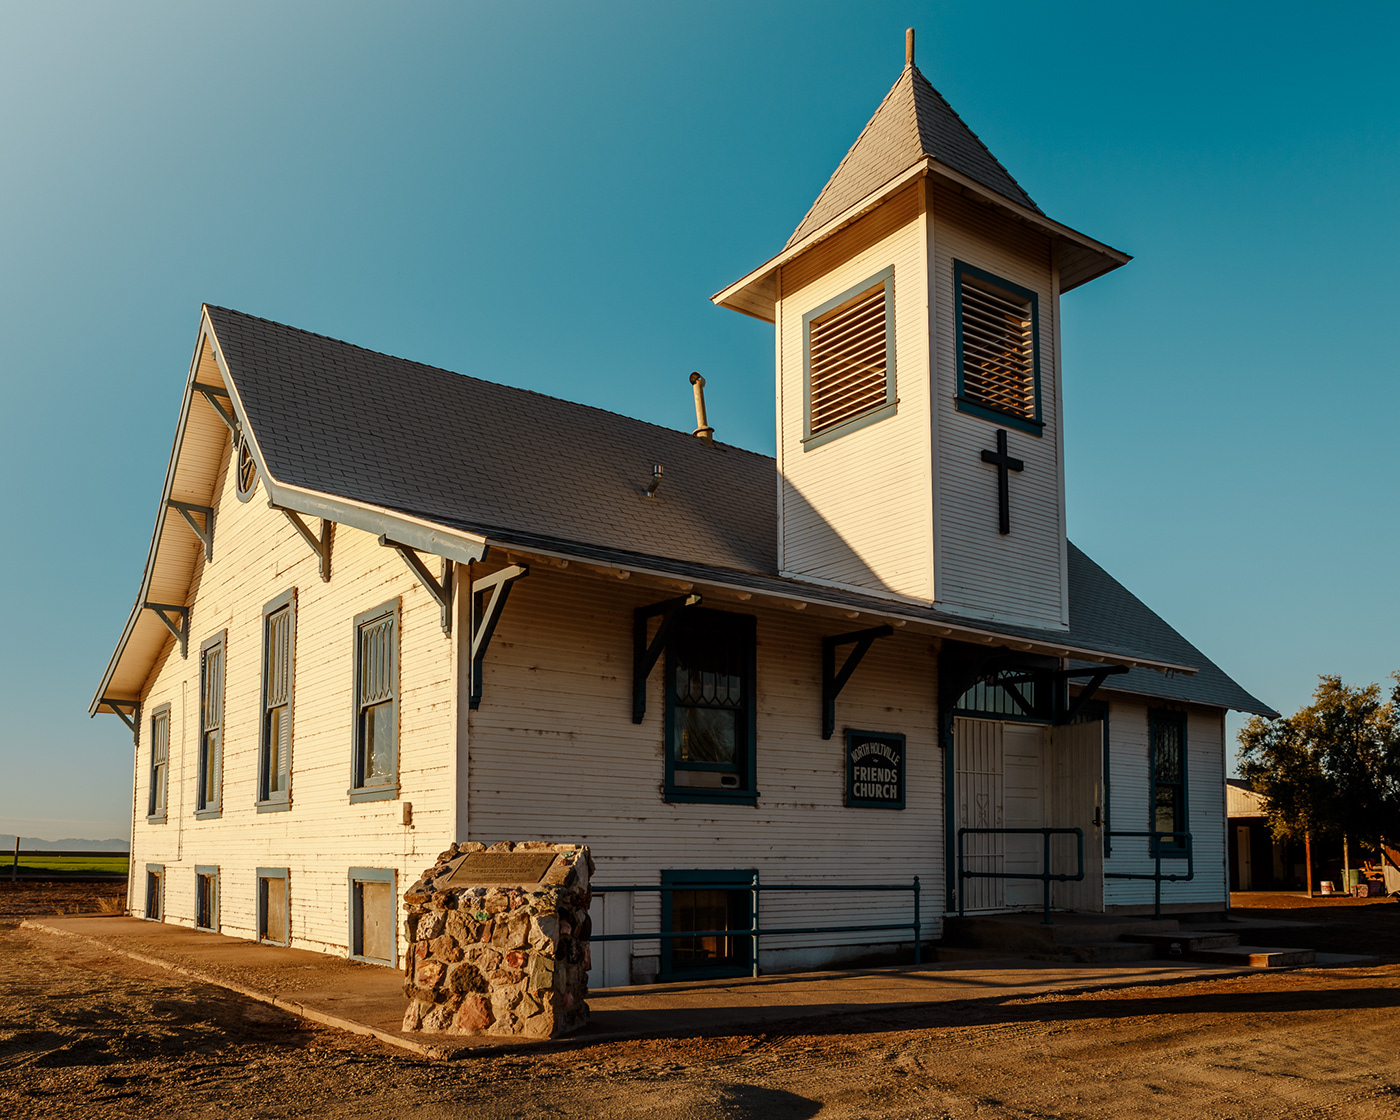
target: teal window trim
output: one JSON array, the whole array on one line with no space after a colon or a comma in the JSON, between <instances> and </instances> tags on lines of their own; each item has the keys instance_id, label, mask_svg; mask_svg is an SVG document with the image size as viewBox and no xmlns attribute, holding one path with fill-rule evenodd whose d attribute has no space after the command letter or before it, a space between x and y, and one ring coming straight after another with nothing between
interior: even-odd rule
<instances>
[{"instance_id":1,"label":"teal window trim","mask_svg":"<svg viewBox=\"0 0 1400 1120\"><path fill-rule=\"evenodd\" d=\"M196 883L195 906L195 928L209 932L219 932L219 874L217 865L195 865ZM212 879L209 921L207 925L200 924L200 902L199 891L201 878Z\"/></svg>"},{"instance_id":2,"label":"teal window trim","mask_svg":"<svg viewBox=\"0 0 1400 1120\"><path fill-rule=\"evenodd\" d=\"M256 872L257 889L256 894L256 922L255 933L259 943L286 946L290 945L291 937L291 902L289 868L257 867ZM263 885L264 880L282 879L286 884L285 906L286 912L286 938L280 941L261 935L266 927L267 909L267 901Z\"/></svg>"},{"instance_id":3,"label":"teal window trim","mask_svg":"<svg viewBox=\"0 0 1400 1120\"><path fill-rule=\"evenodd\" d=\"M1041 382L1040 337L1038 315L1038 297L1035 292L963 261L953 260L955 331L956 392L955 405L958 411L1040 437L1044 429ZM965 275L1012 293L1029 301L1031 312L1032 358L1035 418L1029 419L991 407L966 397L964 383L963 325L963 303L962 288Z\"/></svg>"},{"instance_id":4,"label":"teal window trim","mask_svg":"<svg viewBox=\"0 0 1400 1120\"><path fill-rule=\"evenodd\" d=\"M224 733L226 718L227 630L220 630L217 634L205 640L200 647L200 680L199 735L197 746L197 781L195 817L199 819L214 819L222 816ZM218 649L218 674L211 690L209 663L211 652ZM211 732L215 738L210 745Z\"/></svg>"},{"instance_id":5,"label":"teal window trim","mask_svg":"<svg viewBox=\"0 0 1400 1120\"><path fill-rule=\"evenodd\" d=\"M397 799L399 794L400 700L399 664L401 620L400 598L394 598L356 616L353 623L354 675L352 698L353 740L351 762L351 783L347 793L351 804ZM388 780L371 784L364 781L363 770L366 733L361 689L364 669L361 636L364 627L386 618L391 618L390 647L388 657L390 701L394 709L394 728Z\"/></svg>"},{"instance_id":6,"label":"teal window trim","mask_svg":"<svg viewBox=\"0 0 1400 1120\"><path fill-rule=\"evenodd\" d=\"M256 809L259 813L289 811L291 806L291 761L295 724L295 683L297 619L297 592L294 586L264 605L262 612L262 662L259 715L259 742ZM287 757L283 761L286 780L285 789L271 792L270 755L271 712L268 703L272 659L270 618L285 608L288 612L290 632L287 656L286 719L288 726L285 745Z\"/></svg>"},{"instance_id":7,"label":"teal window trim","mask_svg":"<svg viewBox=\"0 0 1400 1120\"><path fill-rule=\"evenodd\" d=\"M148 812L146 818L147 824L166 824L168 817L168 806L170 751L171 703L167 702L155 708L150 714L148 751L149 759L149 769ZM163 761L157 760L156 747L159 736L157 730L163 725L165 757Z\"/></svg>"},{"instance_id":8,"label":"teal window trim","mask_svg":"<svg viewBox=\"0 0 1400 1120\"><path fill-rule=\"evenodd\" d=\"M802 318L803 387L803 433L801 441L804 451L810 451L843 436L897 414L897 393L895 328L894 269L891 265L805 313ZM810 325L812 321L868 290L883 283L885 289L886 347L886 391L884 404L814 434L811 421L811 362Z\"/></svg>"},{"instance_id":9,"label":"teal window trim","mask_svg":"<svg viewBox=\"0 0 1400 1120\"><path fill-rule=\"evenodd\" d=\"M144 912L143 916L145 920L164 922L165 865L160 863L147 863L145 867L146 871L146 886Z\"/></svg>"},{"instance_id":10,"label":"teal window trim","mask_svg":"<svg viewBox=\"0 0 1400 1120\"><path fill-rule=\"evenodd\" d=\"M759 795L756 788L757 721L756 686L756 616L689 606L683 609L666 651L664 684L665 706L664 730L665 784L665 801L674 804L730 804L755 807ZM736 765L690 762L678 764L675 758L676 709L680 706L675 699L675 661L672 647L686 627L720 625L734 630L745 644L745 674L741 686L743 711L737 725L745 742L738 744L739 759ZM741 784L733 789L680 786L675 783L676 770L735 773Z\"/></svg>"},{"instance_id":11,"label":"teal window trim","mask_svg":"<svg viewBox=\"0 0 1400 1120\"><path fill-rule=\"evenodd\" d=\"M708 968L684 968L678 971L674 968L672 951L675 941L670 938L661 938L660 980L720 978L731 976L749 975L752 970L752 940L749 934L750 925L734 926L739 950L734 964ZM746 901L741 919L752 923L752 883L756 873L755 869L693 870L662 870L662 886L684 886L693 884L698 889L714 887L736 892L743 891ZM661 933L674 933L673 912L674 891L662 891Z\"/></svg>"},{"instance_id":12,"label":"teal window trim","mask_svg":"<svg viewBox=\"0 0 1400 1120\"><path fill-rule=\"evenodd\" d=\"M396 869L351 867L348 872L349 959L398 968L397 945L397 925L391 940L391 955L389 959L368 957L357 951L357 945L362 949L363 936L361 898L356 889L358 884L366 882L389 882L393 892L396 915L398 898L397 885L397 873Z\"/></svg>"},{"instance_id":13,"label":"teal window trim","mask_svg":"<svg viewBox=\"0 0 1400 1120\"><path fill-rule=\"evenodd\" d=\"M1157 801L1159 785L1170 786L1177 789L1179 799L1176 811L1178 831L1190 832L1188 746L1188 720L1185 712L1166 709L1150 709L1148 714L1149 724L1149 764L1151 768L1148 806L1149 830L1157 829ZM1158 781L1158 728L1167 724L1179 726L1180 738L1179 782L1167 783ZM1163 857L1186 858L1187 850L1185 843L1179 840L1154 842L1152 844L1152 855L1156 854L1159 847Z\"/></svg>"}]
</instances>

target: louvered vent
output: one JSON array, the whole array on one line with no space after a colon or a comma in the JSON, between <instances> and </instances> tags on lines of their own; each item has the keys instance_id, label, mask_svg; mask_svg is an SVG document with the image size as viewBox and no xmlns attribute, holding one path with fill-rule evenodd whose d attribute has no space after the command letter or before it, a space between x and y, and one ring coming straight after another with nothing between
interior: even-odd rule
<instances>
[{"instance_id":1,"label":"louvered vent","mask_svg":"<svg viewBox=\"0 0 1400 1120\"><path fill-rule=\"evenodd\" d=\"M983 284L964 275L961 280L962 368L964 397L978 404L1031 421L1037 420L1032 307L1030 301Z\"/></svg>"},{"instance_id":2,"label":"louvered vent","mask_svg":"<svg viewBox=\"0 0 1400 1120\"><path fill-rule=\"evenodd\" d=\"M887 403L887 285L882 282L809 322L811 434L818 434Z\"/></svg>"}]
</instances>

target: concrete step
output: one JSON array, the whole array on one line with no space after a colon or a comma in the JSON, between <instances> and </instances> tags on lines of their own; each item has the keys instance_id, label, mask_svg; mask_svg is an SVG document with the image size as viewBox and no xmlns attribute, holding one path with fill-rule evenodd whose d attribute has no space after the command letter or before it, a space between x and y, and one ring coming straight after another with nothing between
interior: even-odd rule
<instances>
[{"instance_id":1,"label":"concrete step","mask_svg":"<svg viewBox=\"0 0 1400 1120\"><path fill-rule=\"evenodd\" d=\"M1314 950L1243 945L1238 945L1226 948L1202 949L1190 954L1190 959L1224 965L1236 965L1260 968L1278 968L1314 964L1316 955Z\"/></svg>"},{"instance_id":2,"label":"concrete step","mask_svg":"<svg viewBox=\"0 0 1400 1120\"><path fill-rule=\"evenodd\" d=\"M1183 958L1201 950L1229 948L1240 945L1238 933L1196 933L1178 932L1171 934L1129 934L1124 937L1125 941L1140 943L1149 946L1154 956L1163 959Z\"/></svg>"},{"instance_id":3,"label":"concrete step","mask_svg":"<svg viewBox=\"0 0 1400 1120\"><path fill-rule=\"evenodd\" d=\"M1033 959L1092 964L1126 963L1151 959L1154 955L1152 947L1146 944L1120 940L1111 942L1072 944L1058 946L1055 952L1033 952L1028 955Z\"/></svg>"}]
</instances>

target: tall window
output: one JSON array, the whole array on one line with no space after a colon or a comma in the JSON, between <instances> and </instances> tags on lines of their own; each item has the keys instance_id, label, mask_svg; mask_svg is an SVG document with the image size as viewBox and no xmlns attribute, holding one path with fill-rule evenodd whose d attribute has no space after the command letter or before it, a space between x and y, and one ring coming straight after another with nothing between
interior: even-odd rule
<instances>
[{"instance_id":1,"label":"tall window","mask_svg":"<svg viewBox=\"0 0 1400 1120\"><path fill-rule=\"evenodd\" d=\"M398 600L394 600L357 617L355 621L355 750L350 798L353 802L397 797Z\"/></svg>"},{"instance_id":2,"label":"tall window","mask_svg":"<svg viewBox=\"0 0 1400 1120\"><path fill-rule=\"evenodd\" d=\"M960 410L1039 435L1044 426L1041 418L1038 337L1038 298L1034 292L961 262L955 262L957 406Z\"/></svg>"},{"instance_id":3,"label":"tall window","mask_svg":"<svg viewBox=\"0 0 1400 1120\"><path fill-rule=\"evenodd\" d=\"M258 805L260 812L289 807L289 794L296 607L295 590L291 590L269 603L263 608L263 651L262 712L260 738Z\"/></svg>"},{"instance_id":4,"label":"tall window","mask_svg":"<svg viewBox=\"0 0 1400 1120\"><path fill-rule=\"evenodd\" d=\"M198 759L198 788L196 802L196 815L202 817L218 816L221 809L222 737L224 700L225 634L221 633L206 641L201 648L200 711L201 726Z\"/></svg>"},{"instance_id":5,"label":"tall window","mask_svg":"<svg viewBox=\"0 0 1400 1120\"><path fill-rule=\"evenodd\" d=\"M1188 832L1187 793L1186 717L1183 713L1155 710L1150 715L1152 782L1152 830L1158 833L1182 833ZM1162 852L1185 853L1188 841L1186 835L1163 837L1159 842Z\"/></svg>"},{"instance_id":6,"label":"tall window","mask_svg":"<svg viewBox=\"0 0 1400 1120\"><path fill-rule=\"evenodd\" d=\"M696 608L683 611L668 645L666 732L668 741L666 785L669 801L740 799L752 805L755 798L755 621L754 617Z\"/></svg>"},{"instance_id":7,"label":"tall window","mask_svg":"<svg viewBox=\"0 0 1400 1120\"><path fill-rule=\"evenodd\" d=\"M148 804L148 823L165 823L168 788L170 722L170 704L165 704L155 710L151 718L150 731L150 764Z\"/></svg>"},{"instance_id":8,"label":"tall window","mask_svg":"<svg viewBox=\"0 0 1400 1120\"><path fill-rule=\"evenodd\" d=\"M888 269L813 309L803 317L806 400L807 409L804 438L809 448L895 412L893 267Z\"/></svg>"}]
</instances>

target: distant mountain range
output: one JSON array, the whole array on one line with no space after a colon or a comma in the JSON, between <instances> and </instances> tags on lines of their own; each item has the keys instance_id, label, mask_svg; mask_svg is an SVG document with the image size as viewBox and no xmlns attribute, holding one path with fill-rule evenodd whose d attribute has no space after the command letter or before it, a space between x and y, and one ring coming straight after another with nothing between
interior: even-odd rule
<instances>
[{"instance_id":1,"label":"distant mountain range","mask_svg":"<svg viewBox=\"0 0 1400 1120\"><path fill-rule=\"evenodd\" d=\"M52 841L20 836L20 850L100 851L125 852L129 851L129 839L92 840L88 839L64 839ZM16 838L14 834L0 834L0 854L13 851Z\"/></svg>"}]
</instances>

